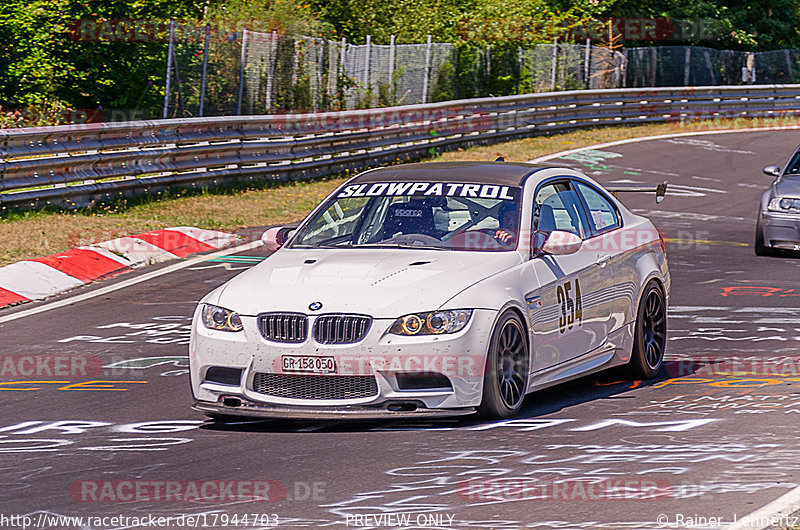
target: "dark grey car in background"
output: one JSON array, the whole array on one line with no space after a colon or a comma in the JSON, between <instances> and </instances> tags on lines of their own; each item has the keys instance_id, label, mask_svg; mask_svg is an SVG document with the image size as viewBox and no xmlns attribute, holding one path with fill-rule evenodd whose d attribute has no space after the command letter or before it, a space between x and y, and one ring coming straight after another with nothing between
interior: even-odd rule
<instances>
[{"instance_id":1,"label":"dark grey car in background","mask_svg":"<svg viewBox=\"0 0 800 530\"><path fill-rule=\"evenodd\" d=\"M773 255L781 250L800 251L800 147L793 154L782 172L779 166L768 166L763 169L763 173L776 178L770 187L762 196L756 228L755 241L755 253L760 256Z\"/></svg>"}]
</instances>

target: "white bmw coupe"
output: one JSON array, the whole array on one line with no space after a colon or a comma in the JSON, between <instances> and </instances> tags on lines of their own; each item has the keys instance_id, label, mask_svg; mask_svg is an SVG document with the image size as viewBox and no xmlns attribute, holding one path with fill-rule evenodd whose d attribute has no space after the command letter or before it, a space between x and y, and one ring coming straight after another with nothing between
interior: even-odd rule
<instances>
[{"instance_id":1,"label":"white bmw coupe","mask_svg":"<svg viewBox=\"0 0 800 530\"><path fill-rule=\"evenodd\" d=\"M627 364L636 378L652 378L660 369L665 352L667 308L670 279L663 240L649 220L632 213L592 179L571 169L504 162L407 164L366 171L346 182L318 206L296 229L274 228L263 235L271 256L203 297L195 312L190 347L190 377L195 409L213 417L243 416L305 419L433 416L478 413L491 418L507 418L519 413L527 393L616 366Z\"/></svg>"}]
</instances>

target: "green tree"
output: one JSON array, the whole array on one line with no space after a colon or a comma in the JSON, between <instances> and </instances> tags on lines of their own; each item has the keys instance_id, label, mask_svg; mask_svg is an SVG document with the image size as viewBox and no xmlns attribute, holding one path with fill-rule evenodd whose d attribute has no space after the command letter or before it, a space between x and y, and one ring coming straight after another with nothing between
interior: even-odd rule
<instances>
[{"instance_id":1,"label":"green tree","mask_svg":"<svg viewBox=\"0 0 800 530\"><path fill-rule=\"evenodd\" d=\"M85 30L81 41L80 20L92 20L100 23L104 20L127 19L144 20L199 16L203 7L193 0L7 0L0 5L0 103L5 108L31 105L38 106L63 102L74 108L92 108L102 106L122 108L152 107L158 99L159 86L163 86L166 42L121 42L108 39L92 40L98 33Z\"/></svg>"},{"instance_id":2,"label":"green tree","mask_svg":"<svg viewBox=\"0 0 800 530\"><path fill-rule=\"evenodd\" d=\"M729 49L744 49L757 51L781 48L800 48L800 4L795 0L757 0L747 1L739 0L731 1L709 0L672 0L668 2L657 0L617 0L606 3L601 15L612 17L631 17L677 19L702 21L714 38L710 41L690 39L672 43L710 45L716 48Z\"/></svg>"}]
</instances>

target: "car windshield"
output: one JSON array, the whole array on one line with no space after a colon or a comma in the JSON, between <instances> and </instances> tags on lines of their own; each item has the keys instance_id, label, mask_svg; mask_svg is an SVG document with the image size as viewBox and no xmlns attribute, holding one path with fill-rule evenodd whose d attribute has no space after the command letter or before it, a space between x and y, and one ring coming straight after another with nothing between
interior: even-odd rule
<instances>
[{"instance_id":1,"label":"car windshield","mask_svg":"<svg viewBox=\"0 0 800 530\"><path fill-rule=\"evenodd\" d=\"M400 182L376 183L348 185L331 197L310 221L304 225L290 244L290 248L411 248L484 251L502 251L516 248L518 235L520 188L472 183Z\"/></svg>"}]
</instances>

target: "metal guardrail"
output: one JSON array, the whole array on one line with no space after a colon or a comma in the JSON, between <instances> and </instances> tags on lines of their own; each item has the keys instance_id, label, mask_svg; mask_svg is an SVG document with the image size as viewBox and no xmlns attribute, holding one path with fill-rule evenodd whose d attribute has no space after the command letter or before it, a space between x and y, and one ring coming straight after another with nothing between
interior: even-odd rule
<instances>
[{"instance_id":1,"label":"metal guardrail","mask_svg":"<svg viewBox=\"0 0 800 530\"><path fill-rule=\"evenodd\" d=\"M72 207L171 188L212 186L235 181L296 180L422 157L429 153L582 127L663 122L699 118L731 117L762 118L800 115L800 85L765 85L753 86L693 87L572 91L453 101L423 105L323 113L179 119L0 130L0 207L26 209L50 205Z\"/></svg>"}]
</instances>

